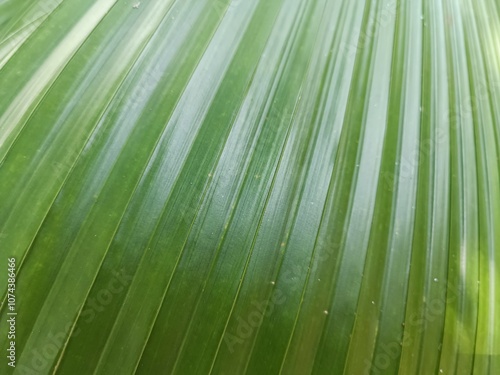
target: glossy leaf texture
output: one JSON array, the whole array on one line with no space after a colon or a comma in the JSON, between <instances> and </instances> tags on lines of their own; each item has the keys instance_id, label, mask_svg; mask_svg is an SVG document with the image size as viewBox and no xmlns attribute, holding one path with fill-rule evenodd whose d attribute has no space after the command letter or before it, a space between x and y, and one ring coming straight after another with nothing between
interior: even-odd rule
<instances>
[{"instance_id":1,"label":"glossy leaf texture","mask_svg":"<svg viewBox=\"0 0 500 375\"><path fill-rule=\"evenodd\" d=\"M97 0L0 1L0 285L3 301L0 311L1 374L188 374L500 374L500 4L494 0L159 0L137 1ZM6 357L12 345L7 333L15 310L15 368ZM16 258L16 290L8 292L8 262ZM15 306L9 303L9 294L15 294Z\"/></svg>"}]
</instances>

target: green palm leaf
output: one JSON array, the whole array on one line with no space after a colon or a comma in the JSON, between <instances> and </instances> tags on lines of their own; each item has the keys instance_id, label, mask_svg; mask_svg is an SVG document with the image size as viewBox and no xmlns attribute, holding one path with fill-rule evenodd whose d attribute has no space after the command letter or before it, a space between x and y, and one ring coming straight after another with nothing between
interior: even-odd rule
<instances>
[{"instance_id":1,"label":"green palm leaf","mask_svg":"<svg viewBox=\"0 0 500 375\"><path fill-rule=\"evenodd\" d=\"M500 374L500 230L500 6L493 0L430 1L236 0L139 1L93 0L40 0L36 2L0 0L0 282L3 299L0 315L1 374Z\"/></svg>"}]
</instances>

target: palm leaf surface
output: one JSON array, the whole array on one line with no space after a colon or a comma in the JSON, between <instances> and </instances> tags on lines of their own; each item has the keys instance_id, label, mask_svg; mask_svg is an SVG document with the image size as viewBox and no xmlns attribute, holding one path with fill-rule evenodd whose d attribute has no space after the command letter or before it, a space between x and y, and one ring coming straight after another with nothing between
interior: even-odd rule
<instances>
[{"instance_id":1,"label":"palm leaf surface","mask_svg":"<svg viewBox=\"0 0 500 375\"><path fill-rule=\"evenodd\" d=\"M0 248L3 259L16 257L18 275L16 289L16 369L2 362L2 373L15 374L276 374L398 374L496 374L500 369L499 278L497 264L500 260L500 83L500 10L496 1L380 1L279 0L266 1L212 0L120 2L114 0L46 1L0 3ZM9 312L5 297L1 312L1 327L6 327ZM11 344L3 334L0 345L4 354ZM0 272L1 288L7 283L7 270Z\"/></svg>"}]
</instances>

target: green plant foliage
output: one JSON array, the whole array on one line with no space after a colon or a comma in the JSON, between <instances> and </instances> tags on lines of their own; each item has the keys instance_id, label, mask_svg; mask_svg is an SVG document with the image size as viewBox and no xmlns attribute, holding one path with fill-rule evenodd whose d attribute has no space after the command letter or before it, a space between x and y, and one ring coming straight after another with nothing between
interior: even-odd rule
<instances>
[{"instance_id":1,"label":"green plant foliage","mask_svg":"<svg viewBox=\"0 0 500 375\"><path fill-rule=\"evenodd\" d=\"M0 311L0 373L17 375L202 374L409 374L500 375L500 4L493 0L36 0L0 0L0 288L3 301Z\"/></svg>"}]
</instances>

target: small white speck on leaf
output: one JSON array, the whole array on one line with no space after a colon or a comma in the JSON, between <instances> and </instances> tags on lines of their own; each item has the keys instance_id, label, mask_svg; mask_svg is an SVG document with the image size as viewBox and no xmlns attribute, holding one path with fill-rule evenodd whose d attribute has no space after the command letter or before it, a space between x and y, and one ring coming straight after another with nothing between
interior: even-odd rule
<instances>
[{"instance_id":1,"label":"small white speck on leaf","mask_svg":"<svg viewBox=\"0 0 500 375\"><path fill-rule=\"evenodd\" d=\"M271 285L275 285L275 281L271 281Z\"/></svg>"},{"instance_id":2,"label":"small white speck on leaf","mask_svg":"<svg viewBox=\"0 0 500 375\"><path fill-rule=\"evenodd\" d=\"M438 280L438 278L434 278L434 282L437 282Z\"/></svg>"},{"instance_id":3,"label":"small white speck on leaf","mask_svg":"<svg viewBox=\"0 0 500 375\"><path fill-rule=\"evenodd\" d=\"M326 315L328 315L328 311L326 310L325 309L323 313Z\"/></svg>"},{"instance_id":4,"label":"small white speck on leaf","mask_svg":"<svg viewBox=\"0 0 500 375\"><path fill-rule=\"evenodd\" d=\"M373 301L370 302L374 305L376 303Z\"/></svg>"},{"instance_id":5,"label":"small white speck on leaf","mask_svg":"<svg viewBox=\"0 0 500 375\"><path fill-rule=\"evenodd\" d=\"M135 9L138 9L141 3L139 2L135 3L132 7Z\"/></svg>"}]
</instances>

